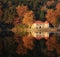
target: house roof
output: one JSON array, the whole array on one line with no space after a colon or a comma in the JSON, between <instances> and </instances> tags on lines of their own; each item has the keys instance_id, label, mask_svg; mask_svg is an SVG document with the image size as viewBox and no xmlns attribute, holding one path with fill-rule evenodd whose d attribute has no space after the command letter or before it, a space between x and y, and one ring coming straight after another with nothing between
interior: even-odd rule
<instances>
[{"instance_id":1,"label":"house roof","mask_svg":"<svg viewBox=\"0 0 60 57\"><path fill-rule=\"evenodd\" d=\"M49 24L48 21L43 22L41 21L35 21L36 24L43 24L41 23Z\"/></svg>"}]
</instances>

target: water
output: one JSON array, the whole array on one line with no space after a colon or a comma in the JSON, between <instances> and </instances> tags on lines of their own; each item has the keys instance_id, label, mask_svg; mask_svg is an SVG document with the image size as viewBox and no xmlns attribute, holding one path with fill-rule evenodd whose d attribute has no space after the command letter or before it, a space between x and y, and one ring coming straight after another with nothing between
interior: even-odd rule
<instances>
[{"instance_id":1,"label":"water","mask_svg":"<svg viewBox=\"0 0 60 57\"><path fill-rule=\"evenodd\" d=\"M4 55L4 56L12 56L12 55L15 56L16 55L16 56L21 56L21 54L20 55L18 53L16 53L16 48L17 48L18 44L14 39L16 39L17 37L16 37L17 34L19 37L21 39L19 44L22 45L23 42L21 37L25 36L25 35L22 35L23 32L19 34L18 33L14 33L13 31L10 31L10 29L12 29L12 28L9 28L10 27L6 28L7 27L6 25L2 25L0 27L1 28L1 31L0 31L0 46L3 46L0 48L2 50L0 51L1 56L3 56ZM43 53L43 56L46 56L48 54L46 53L48 50L47 50L47 47L46 44L45 44L47 40L46 40L43 38L44 39L38 40L34 38L33 36L30 34L31 37L35 39L35 41L34 41L34 47L33 47L33 50L26 49L28 50L28 52L26 56L40 56L41 55L42 56ZM49 38L52 37L52 35L54 35L53 31L52 33L49 33ZM52 54L57 56L57 53L55 54L55 53L52 53L52 51L50 53L52 53ZM58 38L57 41L58 42L59 40L58 41L59 37L58 37L58 34L56 34ZM28 36L29 33L26 34L26 37ZM22 43L21 42L22 41ZM46 50L44 51L44 50ZM57 52L55 51L55 52ZM41 54L39 55L39 54ZM3 28L3 29L2 29ZM15 37L15 38L14 38ZM20 43L21 43L21 44ZM45 52L45 53L44 52ZM46 54L45 54L46 53ZM5 54L5 55L4 55ZM29 55L28 55L29 54ZM36 54L36 55L35 54ZM24 56L24 55L23 56Z\"/></svg>"}]
</instances>

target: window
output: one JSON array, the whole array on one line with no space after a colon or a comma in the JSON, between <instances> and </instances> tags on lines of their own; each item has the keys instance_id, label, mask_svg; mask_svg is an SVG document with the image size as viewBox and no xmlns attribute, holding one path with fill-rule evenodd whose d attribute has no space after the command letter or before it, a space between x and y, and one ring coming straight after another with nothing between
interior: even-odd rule
<instances>
[{"instance_id":1,"label":"window","mask_svg":"<svg viewBox=\"0 0 60 57\"><path fill-rule=\"evenodd\" d=\"M38 27L35 28L38 29Z\"/></svg>"},{"instance_id":2,"label":"window","mask_svg":"<svg viewBox=\"0 0 60 57\"><path fill-rule=\"evenodd\" d=\"M38 27L41 28L41 27L42 26Z\"/></svg>"},{"instance_id":3,"label":"window","mask_svg":"<svg viewBox=\"0 0 60 57\"><path fill-rule=\"evenodd\" d=\"M41 32L38 33L41 34Z\"/></svg>"}]
</instances>

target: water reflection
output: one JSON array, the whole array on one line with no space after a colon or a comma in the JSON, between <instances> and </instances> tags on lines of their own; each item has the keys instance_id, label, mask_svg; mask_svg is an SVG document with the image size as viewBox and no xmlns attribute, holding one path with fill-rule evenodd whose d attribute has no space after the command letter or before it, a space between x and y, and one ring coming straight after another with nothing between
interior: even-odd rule
<instances>
[{"instance_id":1,"label":"water reflection","mask_svg":"<svg viewBox=\"0 0 60 57\"><path fill-rule=\"evenodd\" d=\"M57 56L57 53L59 53L59 51L58 51L58 47L56 48L56 46L60 46L56 44L56 35L54 33L49 33L49 37L48 37L48 40L46 40L46 38L43 37L42 39L37 39L31 34L32 32L28 31L27 27L25 28L23 27L22 28L20 26L14 27L12 29L3 29L3 30L1 29L1 32L0 32L0 42L2 43L0 44L2 47L1 47L2 56L5 53L5 56L7 56L10 55L11 56L10 54L14 54L15 55L15 54L28 54L29 53L29 54L36 54L37 57L37 56L42 54L42 56L46 56L46 55L49 56L49 54L51 54L51 56L55 56L56 55ZM8 55L6 54L6 52L8 52ZM41 36L41 35L40 35ZM51 42L52 41L52 42ZM2 44L2 45L1 44ZM30 53L29 52L30 52ZM55 53L54 53L55 52ZM34 55L33 55L34 56Z\"/></svg>"}]
</instances>

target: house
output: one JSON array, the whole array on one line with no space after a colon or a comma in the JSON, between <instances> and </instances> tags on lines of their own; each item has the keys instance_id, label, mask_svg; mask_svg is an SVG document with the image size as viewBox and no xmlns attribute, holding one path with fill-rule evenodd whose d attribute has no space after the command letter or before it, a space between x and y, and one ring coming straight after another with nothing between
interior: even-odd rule
<instances>
[{"instance_id":1,"label":"house","mask_svg":"<svg viewBox=\"0 0 60 57\"><path fill-rule=\"evenodd\" d=\"M45 28L49 28L49 24L46 20L45 22L40 21L36 21L36 22L32 24L31 28L37 28L35 29Z\"/></svg>"},{"instance_id":2,"label":"house","mask_svg":"<svg viewBox=\"0 0 60 57\"><path fill-rule=\"evenodd\" d=\"M36 38L37 39L39 39L43 38L48 39L49 36L49 32L46 31L45 33L44 31L42 32L43 27L44 28L48 28L47 29L49 28L49 24L46 20L45 22L39 21L37 21L33 23L31 27L31 32L32 36Z\"/></svg>"}]
</instances>

